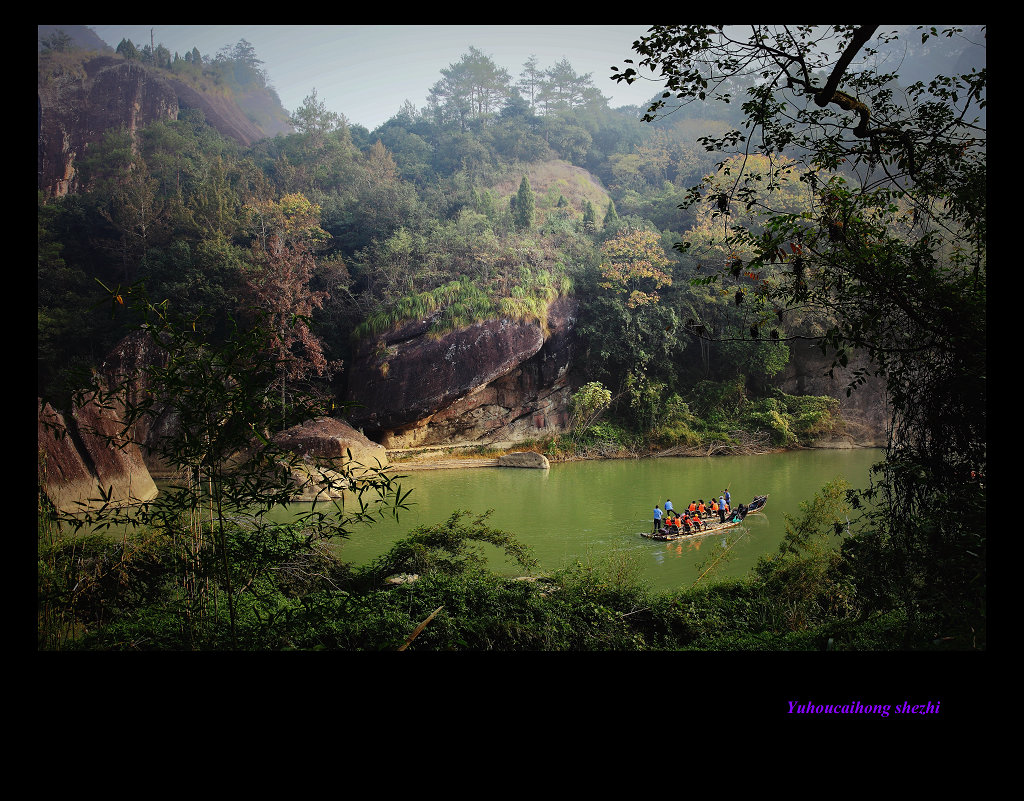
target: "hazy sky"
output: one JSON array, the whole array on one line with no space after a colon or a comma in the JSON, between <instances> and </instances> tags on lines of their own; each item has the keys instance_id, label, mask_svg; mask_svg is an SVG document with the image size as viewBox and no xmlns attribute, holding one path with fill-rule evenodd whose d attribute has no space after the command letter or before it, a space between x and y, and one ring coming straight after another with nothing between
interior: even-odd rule
<instances>
[{"instance_id":1,"label":"hazy sky","mask_svg":"<svg viewBox=\"0 0 1024 801\"><path fill-rule=\"evenodd\" d=\"M459 61L471 45L486 54L516 80L529 56L536 55L541 69L548 68L565 57L579 74L591 73L591 80L613 106L644 104L662 87L645 81L631 87L610 80L612 65L622 68L623 60L634 56L630 45L645 33L647 25L518 26L482 25L353 25L349 26L255 25L169 25L161 26L91 25L92 29L113 48L125 37L139 47L150 42L151 27L154 41L181 55L195 47L205 56L214 56L222 48L244 39L252 44L274 89L289 112L297 109L314 88L326 107L371 130L393 116L408 99L419 109L426 105L429 90L441 77L440 71Z\"/></svg>"}]
</instances>

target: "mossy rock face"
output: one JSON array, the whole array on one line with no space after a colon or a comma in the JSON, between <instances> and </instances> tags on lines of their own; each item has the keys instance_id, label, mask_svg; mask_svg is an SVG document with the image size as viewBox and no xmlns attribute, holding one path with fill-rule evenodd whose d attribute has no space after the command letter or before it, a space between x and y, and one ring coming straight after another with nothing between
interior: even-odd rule
<instances>
[{"instance_id":1,"label":"mossy rock face","mask_svg":"<svg viewBox=\"0 0 1024 801\"><path fill-rule=\"evenodd\" d=\"M372 341L365 341L358 347L349 369L347 400L360 404L351 410L350 421L372 435L424 427L432 421L454 430L460 427L448 420L454 413L479 415L481 404L501 407L500 420L487 431L526 415L550 416L543 400L549 389L560 385L571 362L572 343L578 303L572 298L558 298L547 307L547 331L539 322L502 317L478 322L435 338L429 334L429 320L414 321L396 327ZM419 437L414 444L440 444ZM389 365L385 372L379 368L384 360ZM462 427L473 427L468 417Z\"/></svg>"}]
</instances>

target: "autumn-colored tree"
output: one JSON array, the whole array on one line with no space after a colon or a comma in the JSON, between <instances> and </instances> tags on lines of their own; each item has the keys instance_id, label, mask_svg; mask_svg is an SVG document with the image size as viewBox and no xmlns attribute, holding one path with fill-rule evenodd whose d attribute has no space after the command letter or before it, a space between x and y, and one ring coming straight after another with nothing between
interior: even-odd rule
<instances>
[{"instance_id":1,"label":"autumn-colored tree","mask_svg":"<svg viewBox=\"0 0 1024 801\"><path fill-rule=\"evenodd\" d=\"M250 208L255 236L251 247L249 264L243 272L245 292L252 307L262 317L269 336L268 347L279 365L282 405L286 408L288 382L304 380L314 375L329 377L341 364L327 362L321 341L310 328L312 312L323 307L327 292L312 290L311 285L316 269L315 250L328 236L319 226L320 208L298 192L275 202L256 204Z\"/></svg>"},{"instance_id":2,"label":"autumn-colored tree","mask_svg":"<svg viewBox=\"0 0 1024 801\"><path fill-rule=\"evenodd\" d=\"M598 283L600 287L628 295L626 306L630 309L658 301L657 290L672 283L671 276L663 270L669 263L656 233L644 230L636 231L625 231L602 245L603 258L600 268L602 280Z\"/></svg>"}]
</instances>

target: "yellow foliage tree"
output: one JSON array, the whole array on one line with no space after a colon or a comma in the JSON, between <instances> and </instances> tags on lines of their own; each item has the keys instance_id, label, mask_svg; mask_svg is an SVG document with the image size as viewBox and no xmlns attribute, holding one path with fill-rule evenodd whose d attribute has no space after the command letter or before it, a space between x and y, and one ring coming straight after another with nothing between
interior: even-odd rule
<instances>
[{"instance_id":1,"label":"yellow foliage tree","mask_svg":"<svg viewBox=\"0 0 1024 801\"><path fill-rule=\"evenodd\" d=\"M602 245L603 258L600 267L601 281L597 284L602 288L609 289L628 295L626 306L631 309L658 301L657 290L672 283L671 276L663 270L669 263L656 232L642 231L625 231Z\"/></svg>"}]
</instances>

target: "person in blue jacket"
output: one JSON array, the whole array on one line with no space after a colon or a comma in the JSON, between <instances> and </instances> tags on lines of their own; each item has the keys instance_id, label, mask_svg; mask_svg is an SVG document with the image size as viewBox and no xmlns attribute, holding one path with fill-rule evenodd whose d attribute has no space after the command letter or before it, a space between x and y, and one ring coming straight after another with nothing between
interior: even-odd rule
<instances>
[{"instance_id":1,"label":"person in blue jacket","mask_svg":"<svg viewBox=\"0 0 1024 801\"><path fill-rule=\"evenodd\" d=\"M731 510L731 497L728 489L723 491L723 496L726 502L726 504Z\"/></svg>"},{"instance_id":2,"label":"person in blue jacket","mask_svg":"<svg viewBox=\"0 0 1024 801\"><path fill-rule=\"evenodd\" d=\"M662 512L658 505L656 505L653 512L654 518L654 528L651 533L659 532L661 529Z\"/></svg>"},{"instance_id":3,"label":"person in blue jacket","mask_svg":"<svg viewBox=\"0 0 1024 801\"><path fill-rule=\"evenodd\" d=\"M673 509L672 503L670 499L667 499L664 505L664 511L666 516L670 515Z\"/></svg>"},{"instance_id":4,"label":"person in blue jacket","mask_svg":"<svg viewBox=\"0 0 1024 801\"><path fill-rule=\"evenodd\" d=\"M725 522L726 509L727 505L725 500L724 495L719 498L718 503L719 514L721 523Z\"/></svg>"}]
</instances>

